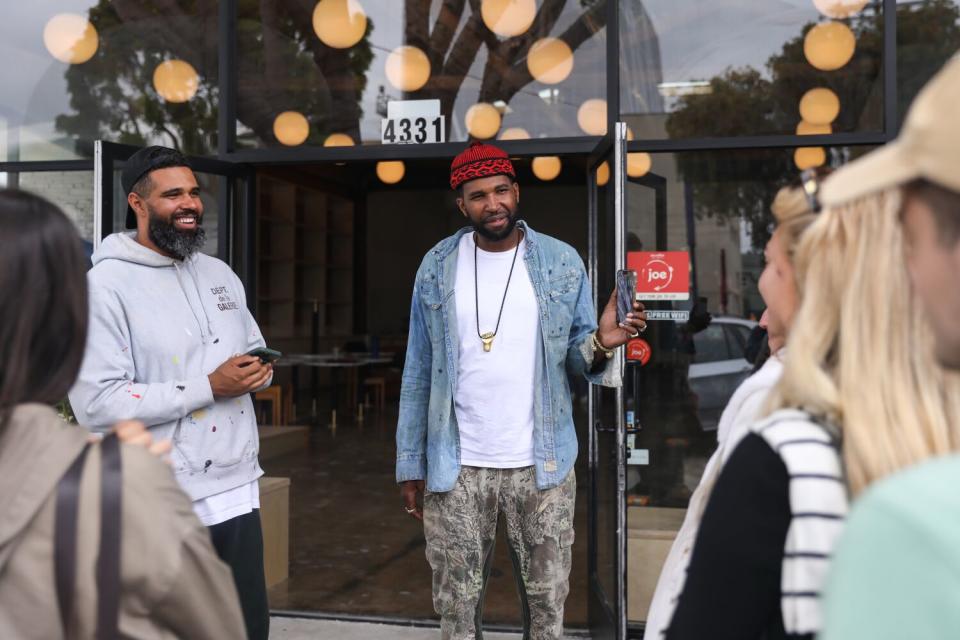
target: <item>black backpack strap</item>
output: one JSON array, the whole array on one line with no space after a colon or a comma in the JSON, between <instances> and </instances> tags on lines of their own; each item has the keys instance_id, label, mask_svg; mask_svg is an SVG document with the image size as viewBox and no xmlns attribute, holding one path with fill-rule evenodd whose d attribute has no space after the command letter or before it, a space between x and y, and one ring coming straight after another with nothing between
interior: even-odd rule
<instances>
[{"instance_id":1,"label":"black backpack strap","mask_svg":"<svg viewBox=\"0 0 960 640\"><path fill-rule=\"evenodd\" d=\"M77 521L81 477L84 464L90 445L86 444L58 483L55 510L54 559L55 584L62 629L66 638L72 614L76 573Z\"/></svg>"},{"instance_id":2,"label":"black backpack strap","mask_svg":"<svg viewBox=\"0 0 960 640\"><path fill-rule=\"evenodd\" d=\"M120 637L118 623L120 591L122 473L119 440L112 434L103 439L101 446L101 515L100 538L96 570L97 593L97 640L115 640ZM55 583L64 637L68 637L73 607L77 558L77 520L82 470L91 445L87 444L58 483L55 514L54 551Z\"/></svg>"},{"instance_id":3,"label":"black backpack strap","mask_svg":"<svg viewBox=\"0 0 960 640\"><path fill-rule=\"evenodd\" d=\"M102 440L101 510L100 546L96 569L98 587L97 640L113 640L120 637L118 623L120 592L121 530L122 470L119 442L115 434L110 434Z\"/></svg>"}]
</instances>

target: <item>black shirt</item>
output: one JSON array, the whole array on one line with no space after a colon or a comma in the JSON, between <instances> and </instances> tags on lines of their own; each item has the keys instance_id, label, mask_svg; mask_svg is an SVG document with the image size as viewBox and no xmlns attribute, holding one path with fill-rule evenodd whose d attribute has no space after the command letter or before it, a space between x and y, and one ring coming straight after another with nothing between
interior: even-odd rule
<instances>
[{"instance_id":1,"label":"black shirt","mask_svg":"<svg viewBox=\"0 0 960 640\"><path fill-rule=\"evenodd\" d=\"M702 518L683 590L666 636L667 640L746 640L813 639L812 634L790 635L784 629L781 605L781 576L786 538L791 520L789 497L789 474L783 461L760 436L751 433L744 437L721 472Z\"/></svg>"}]
</instances>

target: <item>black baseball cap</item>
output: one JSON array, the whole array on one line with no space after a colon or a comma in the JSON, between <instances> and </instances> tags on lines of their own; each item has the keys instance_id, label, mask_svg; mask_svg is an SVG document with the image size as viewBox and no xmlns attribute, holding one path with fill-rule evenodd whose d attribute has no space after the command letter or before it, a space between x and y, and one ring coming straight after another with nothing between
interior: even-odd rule
<instances>
[{"instance_id":1,"label":"black baseball cap","mask_svg":"<svg viewBox=\"0 0 960 640\"><path fill-rule=\"evenodd\" d=\"M165 168L182 166L193 169L186 157L175 149L154 145L139 150L128 158L121 173L121 185L127 197L139 180L152 171ZM128 203L126 218L126 229L133 229L137 227L135 214Z\"/></svg>"}]
</instances>

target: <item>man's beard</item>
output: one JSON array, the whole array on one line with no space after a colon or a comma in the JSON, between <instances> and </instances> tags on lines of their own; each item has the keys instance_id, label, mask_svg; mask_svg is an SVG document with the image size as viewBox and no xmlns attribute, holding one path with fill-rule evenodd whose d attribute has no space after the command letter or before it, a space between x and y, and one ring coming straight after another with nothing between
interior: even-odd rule
<instances>
[{"instance_id":1,"label":"man's beard","mask_svg":"<svg viewBox=\"0 0 960 640\"><path fill-rule=\"evenodd\" d=\"M518 206L512 211L507 211L507 224L502 230L495 232L490 230L485 227L484 223L488 217L479 223L475 222L471 219L471 224L476 232L481 236L490 241L498 241L503 240L511 235L515 228L519 217Z\"/></svg>"},{"instance_id":2,"label":"man's beard","mask_svg":"<svg viewBox=\"0 0 960 640\"><path fill-rule=\"evenodd\" d=\"M180 210L167 220L158 214L148 205L148 234L152 242L161 250L179 260L183 260L192 255L201 249L205 240L205 231L202 227L202 217L194 210ZM197 228L193 230L178 230L174 223L174 217L186 213L197 213Z\"/></svg>"}]
</instances>

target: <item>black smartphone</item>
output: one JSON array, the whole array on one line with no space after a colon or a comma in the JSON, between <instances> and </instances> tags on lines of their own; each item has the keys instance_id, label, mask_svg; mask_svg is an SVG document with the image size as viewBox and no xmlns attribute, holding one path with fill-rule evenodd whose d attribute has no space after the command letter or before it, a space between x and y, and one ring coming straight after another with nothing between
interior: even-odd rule
<instances>
[{"instance_id":1,"label":"black smartphone","mask_svg":"<svg viewBox=\"0 0 960 640\"><path fill-rule=\"evenodd\" d=\"M637 278L637 272L630 270L618 270L616 274L617 308L617 321L621 324L626 322L626 315L633 311L633 306L636 300Z\"/></svg>"},{"instance_id":2,"label":"black smartphone","mask_svg":"<svg viewBox=\"0 0 960 640\"><path fill-rule=\"evenodd\" d=\"M278 351L264 347L256 348L248 352L246 355L258 357L264 364L272 363L282 357L282 353Z\"/></svg>"}]
</instances>

